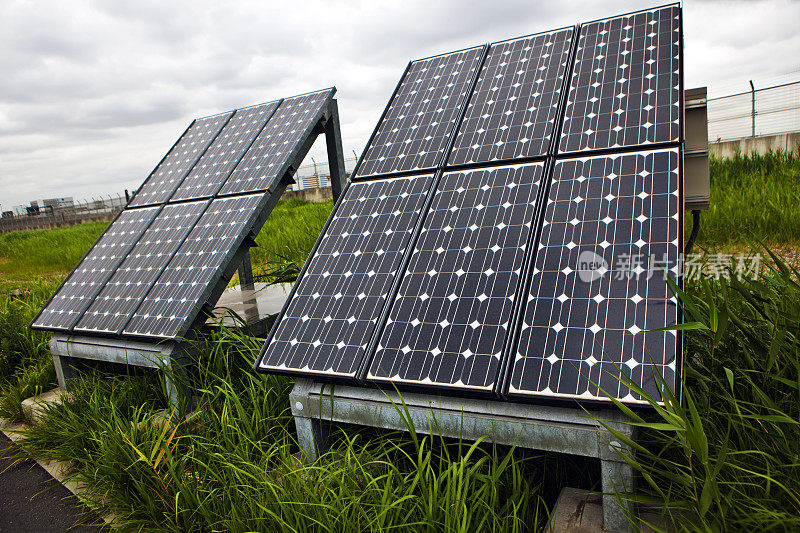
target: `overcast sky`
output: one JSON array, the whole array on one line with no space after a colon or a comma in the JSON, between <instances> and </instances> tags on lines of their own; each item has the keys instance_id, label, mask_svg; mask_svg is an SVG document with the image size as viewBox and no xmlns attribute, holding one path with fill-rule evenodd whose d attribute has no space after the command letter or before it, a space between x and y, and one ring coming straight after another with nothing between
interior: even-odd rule
<instances>
[{"instance_id":1,"label":"overcast sky","mask_svg":"<svg viewBox=\"0 0 800 533\"><path fill-rule=\"evenodd\" d=\"M655 5L658 1L530 1L438 2L434 0L342 2L184 1L37 1L3 0L0 4L0 194L2 210L40 198L73 196L77 199L116 193L138 187L193 118L330 86L337 86L345 154L360 153L408 60L488 42L551 29ZM756 1L688 1L684 3L685 87L707 85L712 96L745 90L751 77L757 85L800 78L800 3L787 0Z\"/></svg>"}]
</instances>

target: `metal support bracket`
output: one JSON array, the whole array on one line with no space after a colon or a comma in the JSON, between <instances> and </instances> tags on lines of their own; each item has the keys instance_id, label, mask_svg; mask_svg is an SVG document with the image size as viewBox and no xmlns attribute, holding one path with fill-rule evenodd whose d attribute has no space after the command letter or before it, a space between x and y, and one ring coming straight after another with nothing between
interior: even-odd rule
<instances>
[{"instance_id":1,"label":"metal support bracket","mask_svg":"<svg viewBox=\"0 0 800 533\"><path fill-rule=\"evenodd\" d=\"M190 354L179 344L172 342L158 344L103 338L76 336L56 333L49 342L59 386L65 390L70 390L70 382L74 376L74 364L78 359L109 362L155 369L161 371L166 393L170 404L175 410L177 414L184 411L182 401L188 401L190 396L185 379L185 370L191 359Z\"/></svg>"},{"instance_id":2,"label":"metal support bracket","mask_svg":"<svg viewBox=\"0 0 800 533\"><path fill-rule=\"evenodd\" d=\"M295 420L299 444L307 462L314 462L328 448L328 430L331 423L346 423L399 431L408 431L407 422L411 423L416 432L472 441L486 436L494 443L522 448L590 457L600 459L602 476L604 529L611 531L628 532L630 528L623 505L611 492L634 492L634 470L622 457L632 451L617 440L600 424L600 420L629 438L634 438L635 428L625 423L624 414L614 410L603 410L590 414L576 408L533 405L412 393L404 393L401 399L398 393L369 388L324 384L300 377L290 395L291 410ZM406 421L402 401L411 419Z\"/></svg>"}]
</instances>

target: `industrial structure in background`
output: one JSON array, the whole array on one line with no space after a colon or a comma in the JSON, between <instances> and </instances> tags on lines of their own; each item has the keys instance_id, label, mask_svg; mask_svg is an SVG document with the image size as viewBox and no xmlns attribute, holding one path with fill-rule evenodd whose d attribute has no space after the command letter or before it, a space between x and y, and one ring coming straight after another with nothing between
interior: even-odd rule
<instances>
[{"instance_id":1,"label":"industrial structure in background","mask_svg":"<svg viewBox=\"0 0 800 533\"><path fill-rule=\"evenodd\" d=\"M111 221L125 206L131 194L127 191L124 193L76 201L71 197L31 201L29 206L20 205L11 210L3 211L0 220L0 233L27 230L46 229L69 226L82 223L100 221ZM327 160L316 161L311 158L313 162L299 168L295 176L295 183L283 193L285 198L296 198L312 201L324 201L332 198ZM349 176L357 160L355 156L344 159L346 175Z\"/></svg>"},{"instance_id":2,"label":"industrial structure in background","mask_svg":"<svg viewBox=\"0 0 800 533\"><path fill-rule=\"evenodd\" d=\"M796 81L760 88L751 79L750 90L718 97L707 98L709 152L716 157L732 157L736 152L747 153L781 149L787 151L795 151L800 143L800 81ZM74 201L71 197L33 201L28 206L20 205L2 212L0 223L0 234L14 231L60 227L94 221L109 221L125 206L126 198L122 193L117 195ZM327 161L316 161L311 157L311 163L301 167L295 176L296 184L286 191L285 196L318 201L330 198L330 178L326 173ZM358 159L354 155L344 161L348 178Z\"/></svg>"}]
</instances>

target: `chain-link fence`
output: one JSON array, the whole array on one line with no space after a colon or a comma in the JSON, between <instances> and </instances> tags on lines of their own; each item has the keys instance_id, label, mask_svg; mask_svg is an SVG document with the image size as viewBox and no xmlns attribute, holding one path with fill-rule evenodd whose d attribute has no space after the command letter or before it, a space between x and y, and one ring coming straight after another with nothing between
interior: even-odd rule
<instances>
[{"instance_id":1,"label":"chain-link fence","mask_svg":"<svg viewBox=\"0 0 800 533\"><path fill-rule=\"evenodd\" d=\"M18 206L9 211L3 211L0 220L0 233L23 230L43 229L67 226L92 221L109 221L126 205L125 195L120 194L76 202L69 198L64 198L31 202L30 206Z\"/></svg>"},{"instance_id":2,"label":"chain-link fence","mask_svg":"<svg viewBox=\"0 0 800 533\"><path fill-rule=\"evenodd\" d=\"M330 187L330 173L327 161L316 161L311 156L311 164L306 164L300 167L295 175L295 179L296 183L291 187L295 191L312 188L325 187ZM357 158L355 156L345 159L344 163L345 169L345 174L349 177L357 162Z\"/></svg>"},{"instance_id":3,"label":"chain-link fence","mask_svg":"<svg viewBox=\"0 0 800 533\"><path fill-rule=\"evenodd\" d=\"M708 99L708 125L709 141L713 142L757 136L800 131L800 81L757 89L752 86L750 91Z\"/></svg>"}]
</instances>

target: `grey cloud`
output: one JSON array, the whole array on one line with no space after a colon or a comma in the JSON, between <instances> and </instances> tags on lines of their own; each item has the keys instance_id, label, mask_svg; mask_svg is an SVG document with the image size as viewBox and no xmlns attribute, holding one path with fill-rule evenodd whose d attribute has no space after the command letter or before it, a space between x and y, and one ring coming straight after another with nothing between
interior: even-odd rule
<instances>
[{"instance_id":1,"label":"grey cloud","mask_svg":"<svg viewBox=\"0 0 800 533\"><path fill-rule=\"evenodd\" d=\"M413 0L406 2L369 1L357 2L266 2L247 0L223 4L208 0L112 2L104 0L27 1L6 0L0 4L0 166L0 201L4 208L39 197L107 194L138 186L192 118L336 84L346 153L361 151L408 60L563 26L646 7L658 2L644 0L533 2L526 0L495 1ZM800 15L800 4L779 0L759 2L685 1L686 85L732 86L753 77L769 77L799 68L797 60L800 43L795 27ZM324 149L316 146L313 153L317 161L325 158Z\"/></svg>"}]
</instances>

